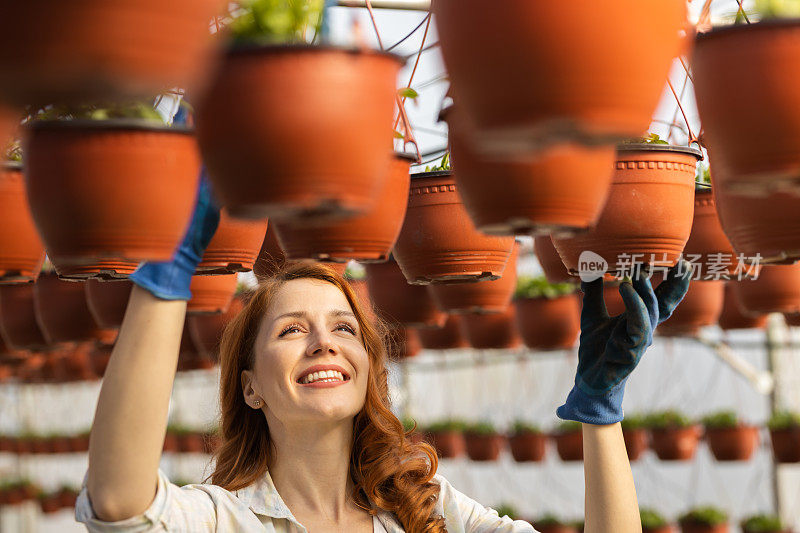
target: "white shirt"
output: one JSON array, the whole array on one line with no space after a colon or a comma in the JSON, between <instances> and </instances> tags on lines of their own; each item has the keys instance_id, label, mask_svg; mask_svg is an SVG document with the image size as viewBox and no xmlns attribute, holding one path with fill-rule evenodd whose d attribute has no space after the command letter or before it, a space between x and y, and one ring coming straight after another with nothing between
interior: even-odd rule
<instances>
[{"instance_id":1,"label":"white shirt","mask_svg":"<svg viewBox=\"0 0 800 533\"><path fill-rule=\"evenodd\" d=\"M141 515L117 522L102 522L94 514L85 484L79 496L76 507L76 520L86 525L88 531L95 533L126 533L177 532L307 533L307 529L296 520L278 493L269 474L248 487L232 492L215 485L196 484L179 487L170 482L159 469L156 496L149 508ZM496 511L484 507L453 488L442 476L436 475L434 481L441 486L435 512L444 517L448 533L536 533L532 526L526 522L498 516ZM374 518L374 533L404 533L404 529L391 513L380 512Z\"/></svg>"}]
</instances>

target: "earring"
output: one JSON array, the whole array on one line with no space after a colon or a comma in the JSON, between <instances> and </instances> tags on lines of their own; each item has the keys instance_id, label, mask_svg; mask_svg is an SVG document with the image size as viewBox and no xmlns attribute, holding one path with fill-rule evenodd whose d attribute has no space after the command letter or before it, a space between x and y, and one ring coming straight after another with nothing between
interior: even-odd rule
<instances>
[{"instance_id":1,"label":"earring","mask_svg":"<svg viewBox=\"0 0 800 533\"><path fill-rule=\"evenodd\" d=\"M261 403L261 401L257 399L257 400L254 401L255 407L259 407Z\"/></svg>"}]
</instances>

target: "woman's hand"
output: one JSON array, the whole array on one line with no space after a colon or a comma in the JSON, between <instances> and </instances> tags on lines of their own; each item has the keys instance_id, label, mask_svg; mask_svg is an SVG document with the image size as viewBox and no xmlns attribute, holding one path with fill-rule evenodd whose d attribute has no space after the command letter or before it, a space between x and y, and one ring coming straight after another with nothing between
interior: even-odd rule
<instances>
[{"instance_id":1,"label":"woman's hand","mask_svg":"<svg viewBox=\"0 0 800 533\"><path fill-rule=\"evenodd\" d=\"M584 293L581 326L578 367L574 386L564 404L558 408L557 415L563 419L598 425L612 424L623 420L622 403L625 383L648 347L652 344L654 331L657 325L669 318L688 290L691 277L691 265L682 260L669 271L664 281L654 291L649 280L639 273L629 282L624 282L618 287L627 310L620 315L610 318L603 301L603 278L580 285Z\"/></svg>"}]
</instances>

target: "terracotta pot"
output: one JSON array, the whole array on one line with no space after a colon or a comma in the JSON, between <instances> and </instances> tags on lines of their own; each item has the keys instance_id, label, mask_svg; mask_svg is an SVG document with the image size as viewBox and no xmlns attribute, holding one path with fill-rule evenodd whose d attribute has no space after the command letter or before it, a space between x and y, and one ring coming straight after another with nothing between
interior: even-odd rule
<instances>
[{"instance_id":1,"label":"terracotta pot","mask_svg":"<svg viewBox=\"0 0 800 533\"><path fill-rule=\"evenodd\" d=\"M717 175L720 181L740 193L759 194L780 188L800 189L800 158L795 147L800 140L800 99L797 95L800 90L800 78L784 66L800 60L800 23L795 19L781 19L753 24L729 26L698 35L692 61L698 110L703 123L704 137L709 150L714 152L714 165L723 172ZM756 109L750 104L757 101L766 103ZM732 109L742 110L731 114Z\"/></svg>"},{"instance_id":2,"label":"terracotta pot","mask_svg":"<svg viewBox=\"0 0 800 533\"><path fill-rule=\"evenodd\" d=\"M518 247L515 243L512 254L502 276L496 280L462 283L434 284L427 287L438 308L447 313L453 314L464 313L497 313L502 312L509 306L516 287Z\"/></svg>"},{"instance_id":3,"label":"terracotta pot","mask_svg":"<svg viewBox=\"0 0 800 533\"><path fill-rule=\"evenodd\" d=\"M499 434L492 434L486 435L467 432L464 434L466 452L470 460L475 461L496 461L499 457L501 451L504 447L506 443L506 436Z\"/></svg>"},{"instance_id":4,"label":"terracotta pot","mask_svg":"<svg viewBox=\"0 0 800 533\"><path fill-rule=\"evenodd\" d=\"M642 533L677 533L674 527L670 525L666 525L661 527L655 528L642 527Z\"/></svg>"},{"instance_id":5,"label":"terracotta pot","mask_svg":"<svg viewBox=\"0 0 800 533\"><path fill-rule=\"evenodd\" d=\"M129 261L118 258L107 258L103 259L94 259L88 264L73 264L53 263L61 279L72 281L85 281L89 279L94 279L102 281L118 281L127 279L129 275L135 271L139 264L137 261Z\"/></svg>"},{"instance_id":6,"label":"terracotta pot","mask_svg":"<svg viewBox=\"0 0 800 533\"><path fill-rule=\"evenodd\" d=\"M87 434L73 435L70 439L70 449L73 453L77 453L88 452L89 444L90 434L86 433Z\"/></svg>"},{"instance_id":7,"label":"terracotta pot","mask_svg":"<svg viewBox=\"0 0 800 533\"><path fill-rule=\"evenodd\" d=\"M237 284L237 276L234 274L216 276L198 275L193 276L190 285L190 289L192 296L188 303L187 312L191 314L205 314L222 313L227 311L233 299Z\"/></svg>"},{"instance_id":8,"label":"terracotta pot","mask_svg":"<svg viewBox=\"0 0 800 533\"><path fill-rule=\"evenodd\" d=\"M388 336L389 358L402 359L415 356L421 351L422 346L416 331L410 328L402 327L395 327L389 331Z\"/></svg>"},{"instance_id":9,"label":"terracotta pot","mask_svg":"<svg viewBox=\"0 0 800 533\"><path fill-rule=\"evenodd\" d=\"M723 330L746 329L762 329L766 326L767 316L763 314L755 314L746 313L739 302L735 294L736 290L734 285L742 283L750 283L752 280L745 279L740 281L733 280L725 283L725 288L723 308L718 321L719 325Z\"/></svg>"},{"instance_id":10,"label":"terracotta pot","mask_svg":"<svg viewBox=\"0 0 800 533\"><path fill-rule=\"evenodd\" d=\"M308 225L295 221L278 222L275 224L276 234L282 248L290 259L313 259L346 262L352 259L362 262L382 262L387 260L399 234L407 208L409 188L409 167L413 157L403 154L395 154L391 161L390 169L377 194L377 199L363 214L337 222L319 225Z\"/></svg>"},{"instance_id":11,"label":"terracotta pot","mask_svg":"<svg viewBox=\"0 0 800 533\"><path fill-rule=\"evenodd\" d=\"M701 327L716 325L722 312L724 301L725 281L691 281L687 294L674 311L671 317L657 327L657 333L663 336L698 336Z\"/></svg>"},{"instance_id":12,"label":"terracotta pot","mask_svg":"<svg viewBox=\"0 0 800 533\"><path fill-rule=\"evenodd\" d=\"M576 431L562 432L558 433L553 436L558 454L562 461L583 461L583 438L581 429Z\"/></svg>"},{"instance_id":13,"label":"terracotta pot","mask_svg":"<svg viewBox=\"0 0 800 533\"><path fill-rule=\"evenodd\" d=\"M98 375L93 370L91 355L95 345L94 341L87 343L81 343L67 349L63 360L64 368L67 377L65 381L89 381L98 379Z\"/></svg>"},{"instance_id":14,"label":"terracotta pot","mask_svg":"<svg viewBox=\"0 0 800 533\"><path fill-rule=\"evenodd\" d=\"M681 533L729 533L729 524L721 524L712 526L704 524L684 522L680 524Z\"/></svg>"},{"instance_id":15,"label":"terracotta pot","mask_svg":"<svg viewBox=\"0 0 800 533\"><path fill-rule=\"evenodd\" d=\"M444 431L440 432L428 432L428 438L431 444L436 450L439 457L446 458L456 458L464 455L466 448L464 434L459 431Z\"/></svg>"},{"instance_id":16,"label":"terracotta pot","mask_svg":"<svg viewBox=\"0 0 800 533\"><path fill-rule=\"evenodd\" d=\"M454 98L471 118L479 134L476 138L488 151L524 150L547 141L566 139L619 140L639 135L646 130L663 91L663 85L674 57L685 51L679 32L686 23L686 9L683 2L673 1L646 7L633 0L616 1L599 12L577 4L544 6L524 1L504 2L487 12L481 0L441 0L432 5L439 34L442 52ZM628 53L642 42L648 42L647 54L633 58Z\"/></svg>"},{"instance_id":17,"label":"terracotta pot","mask_svg":"<svg viewBox=\"0 0 800 533\"><path fill-rule=\"evenodd\" d=\"M34 300L34 284L14 284L12 285L0 285L0 333L8 348L16 350L42 350L47 346L47 342L36 320Z\"/></svg>"},{"instance_id":18,"label":"terracotta pot","mask_svg":"<svg viewBox=\"0 0 800 533\"><path fill-rule=\"evenodd\" d=\"M793 265L765 265L760 269L758 277L754 279L743 281L734 285L734 291L738 301L744 310L751 313L768 313L772 312L793 313L800 312L800 263Z\"/></svg>"},{"instance_id":19,"label":"terracotta pot","mask_svg":"<svg viewBox=\"0 0 800 533\"><path fill-rule=\"evenodd\" d=\"M195 315L187 317L189 330L193 343L204 356L214 361L218 361L219 349L219 344L223 333L227 325L231 321L240 313L244 306L243 300L239 297L235 297L226 311L220 314Z\"/></svg>"},{"instance_id":20,"label":"terracotta pot","mask_svg":"<svg viewBox=\"0 0 800 533\"><path fill-rule=\"evenodd\" d=\"M36 224L43 238L50 258L56 267L79 265L85 268L96 260L151 261L169 261L183 237L195 203L200 163L194 140L188 131L136 120L82 121L33 121L25 147L27 192ZM109 265L94 265L101 271ZM90 271L85 277L94 277Z\"/></svg>"},{"instance_id":21,"label":"terracotta pot","mask_svg":"<svg viewBox=\"0 0 800 533\"><path fill-rule=\"evenodd\" d=\"M655 429L651 429L651 448L656 454L660 460L671 461L685 461L693 459L700 435L700 427L689 427L687 428L677 428Z\"/></svg>"},{"instance_id":22,"label":"terracotta pot","mask_svg":"<svg viewBox=\"0 0 800 533\"><path fill-rule=\"evenodd\" d=\"M184 453L202 453L204 448L203 435L199 433L182 433L177 435L178 451Z\"/></svg>"},{"instance_id":23,"label":"terracotta pot","mask_svg":"<svg viewBox=\"0 0 800 533\"><path fill-rule=\"evenodd\" d=\"M616 316L626 312L626 307L619 290L619 282L606 280L604 283L603 292L606 309L610 316ZM581 297L581 310L583 301Z\"/></svg>"},{"instance_id":24,"label":"terracotta pot","mask_svg":"<svg viewBox=\"0 0 800 533\"><path fill-rule=\"evenodd\" d=\"M372 207L390 166L392 153L388 140L396 93L395 82L402 61L392 54L327 46L275 45L244 47L232 50L227 54L205 100L199 103L197 117L198 139L219 199L233 215L249 218L271 217L304 220L311 218L353 216Z\"/></svg>"},{"instance_id":25,"label":"terracotta pot","mask_svg":"<svg viewBox=\"0 0 800 533\"><path fill-rule=\"evenodd\" d=\"M132 289L134 284L129 281L103 282L88 279L84 286L87 304L90 311L97 324L104 328L109 329L119 328L123 321Z\"/></svg>"},{"instance_id":26,"label":"terracotta pot","mask_svg":"<svg viewBox=\"0 0 800 533\"><path fill-rule=\"evenodd\" d=\"M800 427L794 427L785 429L770 430L771 441L773 453L776 462L781 463L800 463Z\"/></svg>"},{"instance_id":27,"label":"terracotta pot","mask_svg":"<svg viewBox=\"0 0 800 533\"><path fill-rule=\"evenodd\" d=\"M685 258L695 265L695 269L699 269L699 280L713 280L728 279L736 274L738 270L738 262L733 248L724 232L718 216L714 196L710 187L704 188L695 187L695 197L694 216L690 235L684 250Z\"/></svg>"},{"instance_id":28,"label":"terracotta pot","mask_svg":"<svg viewBox=\"0 0 800 533\"><path fill-rule=\"evenodd\" d=\"M475 314L471 313L463 314L460 326L462 334L474 349L512 349L517 347L522 343L516 326L514 306L509 306L504 312L491 314Z\"/></svg>"},{"instance_id":29,"label":"terracotta pot","mask_svg":"<svg viewBox=\"0 0 800 533\"><path fill-rule=\"evenodd\" d=\"M673 266L679 258L689 237L692 226L695 166L701 152L691 148L662 145L620 145L610 194L604 210L596 226L578 236L567 238L553 237L553 242L570 273L577 274L579 270L579 258L584 251L591 251L606 260L609 272L629 271L633 256L636 263L656 264L662 266Z\"/></svg>"},{"instance_id":30,"label":"terracotta pot","mask_svg":"<svg viewBox=\"0 0 800 533\"><path fill-rule=\"evenodd\" d=\"M226 209L222 209L218 228L204 253L203 258L197 268L197 273L208 274L228 274L251 271L265 237L268 224L268 220L244 221L233 218L228 214Z\"/></svg>"},{"instance_id":31,"label":"terracotta pot","mask_svg":"<svg viewBox=\"0 0 800 533\"><path fill-rule=\"evenodd\" d=\"M536 257L544 272L545 276L550 283L573 282L577 279L570 275L555 248L549 235L539 236L534 238L534 252Z\"/></svg>"},{"instance_id":32,"label":"terracotta pot","mask_svg":"<svg viewBox=\"0 0 800 533\"><path fill-rule=\"evenodd\" d=\"M163 452L179 452L178 443L178 439L177 435L173 432L168 430L165 437L163 448Z\"/></svg>"},{"instance_id":33,"label":"terracotta pot","mask_svg":"<svg viewBox=\"0 0 800 533\"><path fill-rule=\"evenodd\" d=\"M102 332L92 316L86 301L84 289L81 284L59 280L55 273L42 273L34 286L34 298L36 318L41 330L49 344L87 340L103 336Z\"/></svg>"},{"instance_id":34,"label":"terracotta pot","mask_svg":"<svg viewBox=\"0 0 800 533\"><path fill-rule=\"evenodd\" d=\"M411 178L411 187L407 214L394 251L396 259L409 283L420 284L490 280L499 278L503 273L514 245L514 237L493 237L479 233L470 219L460 199L452 171L415 173Z\"/></svg>"},{"instance_id":35,"label":"terracotta pot","mask_svg":"<svg viewBox=\"0 0 800 533\"><path fill-rule=\"evenodd\" d=\"M461 328L461 323L462 319L456 315L448 315L445 323L442 327L434 328L418 328L417 332L420 338L422 346L426 349L438 350L468 348L469 344L463 336Z\"/></svg>"},{"instance_id":36,"label":"terracotta pot","mask_svg":"<svg viewBox=\"0 0 800 533\"><path fill-rule=\"evenodd\" d=\"M523 341L527 347L536 350L545 350L568 349L574 346L580 332L580 304L576 295L573 294L551 299L545 298L518 298L514 300L516 324Z\"/></svg>"},{"instance_id":37,"label":"terracotta pot","mask_svg":"<svg viewBox=\"0 0 800 533\"><path fill-rule=\"evenodd\" d=\"M623 436L629 461L635 461L639 459L649 445L648 433L646 429L639 428L635 429L623 429Z\"/></svg>"},{"instance_id":38,"label":"terracotta pot","mask_svg":"<svg viewBox=\"0 0 800 533\"><path fill-rule=\"evenodd\" d=\"M706 428L705 433L705 437L712 452L716 460L721 461L740 461L749 460L757 447L759 440L759 428L755 426L749 426L743 425L736 428Z\"/></svg>"},{"instance_id":39,"label":"terracotta pot","mask_svg":"<svg viewBox=\"0 0 800 533\"><path fill-rule=\"evenodd\" d=\"M225 4L217 0L161 2L154 0L122 0L111 3L100 0L91 0L72 5L50 0L33 5L25 3L8 6L0 26L1 43L0 70L3 99L17 105L80 102L99 100L126 100L136 97L151 97L170 88L181 87L196 93L207 74L213 41L209 31L209 21L216 15L221 14Z\"/></svg>"},{"instance_id":40,"label":"terracotta pot","mask_svg":"<svg viewBox=\"0 0 800 533\"><path fill-rule=\"evenodd\" d=\"M253 267L253 271L260 283L268 278L284 266L286 259L285 255L278 242L275 232L274 224L270 224L267 229L262 245Z\"/></svg>"},{"instance_id":41,"label":"terracotta pot","mask_svg":"<svg viewBox=\"0 0 800 533\"><path fill-rule=\"evenodd\" d=\"M437 308L431 295L426 287L408 284L400 268L394 260L390 260L384 263L378 263L365 265L367 284L370 296L377 313L382 319L392 323L397 323L411 327L436 327L443 326L447 316Z\"/></svg>"},{"instance_id":42,"label":"terracotta pot","mask_svg":"<svg viewBox=\"0 0 800 533\"><path fill-rule=\"evenodd\" d=\"M546 525L536 524L534 521L533 525L539 533L578 533L578 529L572 526L568 525L563 525L559 524L553 525Z\"/></svg>"},{"instance_id":43,"label":"terracotta pot","mask_svg":"<svg viewBox=\"0 0 800 533\"><path fill-rule=\"evenodd\" d=\"M508 438L511 454L515 461L520 462L539 462L543 461L546 451L546 435L540 433L525 432L512 435Z\"/></svg>"},{"instance_id":44,"label":"terracotta pot","mask_svg":"<svg viewBox=\"0 0 800 533\"><path fill-rule=\"evenodd\" d=\"M36 230L30 211L20 163L6 162L0 166L0 283L35 281L44 260L44 246Z\"/></svg>"},{"instance_id":45,"label":"terracotta pot","mask_svg":"<svg viewBox=\"0 0 800 533\"><path fill-rule=\"evenodd\" d=\"M39 501L41 509L44 514L51 514L57 512L62 508L60 495L57 493L49 494L45 496L40 497Z\"/></svg>"}]
</instances>

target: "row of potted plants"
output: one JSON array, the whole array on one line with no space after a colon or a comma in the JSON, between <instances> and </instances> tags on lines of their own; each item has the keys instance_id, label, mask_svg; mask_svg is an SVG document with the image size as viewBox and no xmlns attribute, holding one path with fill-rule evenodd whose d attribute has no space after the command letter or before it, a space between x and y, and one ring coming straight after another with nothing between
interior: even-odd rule
<instances>
[{"instance_id":1,"label":"row of potted plants","mask_svg":"<svg viewBox=\"0 0 800 533\"><path fill-rule=\"evenodd\" d=\"M0 482L0 506L21 504L27 501L37 501L43 513L53 513L64 508L74 508L80 491L72 486L65 485L54 491L43 491L29 480L19 479Z\"/></svg>"},{"instance_id":2,"label":"row of potted plants","mask_svg":"<svg viewBox=\"0 0 800 533\"><path fill-rule=\"evenodd\" d=\"M42 491L37 494L37 499L43 513L48 514L54 513L64 509L71 509L75 507L79 491L75 487L64 486L58 490L46 492Z\"/></svg>"},{"instance_id":3,"label":"row of potted plants","mask_svg":"<svg viewBox=\"0 0 800 533\"><path fill-rule=\"evenodd\" d=\"M682 533L727 533L730 529L730 520L728 512L718 507L705 505L693 508L678 517L676 522ZM739 523L742 533L789 533L790 529L780 518L774 515L760 513L744 517ZM664 516L653 509L643 508L640 512L643 533L672 533L676 531L674 525Z\"/></svg>"}]
</instances>

